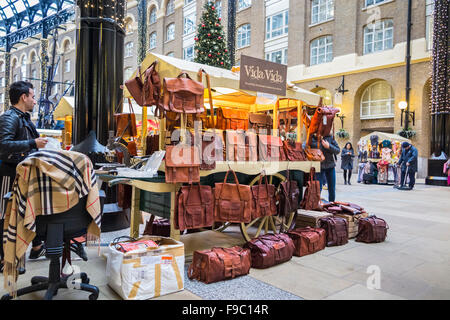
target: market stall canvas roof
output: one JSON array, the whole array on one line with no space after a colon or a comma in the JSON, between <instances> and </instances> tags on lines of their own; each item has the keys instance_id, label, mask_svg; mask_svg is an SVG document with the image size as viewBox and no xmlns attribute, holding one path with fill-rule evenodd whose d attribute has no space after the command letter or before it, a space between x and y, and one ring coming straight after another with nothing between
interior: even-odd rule
<instances>
[{"instance_id":1,"label":"market stall canvas roof","mask_svg":"<svg viewBox=\"0 0 450 320\"><path fill-rule=\"evenodd\" d=\"M360 141L369 140L370 140L370 137L376 135L379 137L379 141L380 143L384 140L397 141L402 142L406 142L411 143L411 140L408 139L396 134L393 134L382 132L375 131L377 132L372 132L372 133L361 138Z\"/></svg>"}]
</instances>

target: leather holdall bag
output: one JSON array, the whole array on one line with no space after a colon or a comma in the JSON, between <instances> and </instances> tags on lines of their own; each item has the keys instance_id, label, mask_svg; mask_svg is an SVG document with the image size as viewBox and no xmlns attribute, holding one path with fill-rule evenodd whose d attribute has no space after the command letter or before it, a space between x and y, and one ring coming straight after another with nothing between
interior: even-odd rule
<instances>
[{"instance_id":1,"label":"leather holdall bag","mask_svg":"<svg viewBox=\"0 0 450 320\"><path fill-rule=\"evenodd\" d=\"M251 265L251 259L250 250L236 246L231 248L213 248L210 250L194 251L193 260L188 270L188 275L189 279L194 279L203 282L207 284L217 282L228 279L233 279L240 276L246 275L249 273Z\"/></svg>"},{"instance_id":2,"label":"leather holdall bag","mask_svg":"<svg viewBox=\"0 0 450 320\"><path fill-rule=\"evenodd\" d=\"M244 244L244 248L249 248L251 251L251 268L264 269L289 261L292 257L295 250L295 246L291 238L286 234L265 234Z\"/></svg>"},{"instance_id":3,"label":"leather holdall bag","mask_svg":"<svg viewBox=\"0 0 450 320\"><path fill-rule=\"evenodd\" d=\"M359 219L358 232L355 241L359 242L370 243L377 243L384 242L387 236L387 231L389 227L387 223L384 219L378 218L375 216Z\"/></svg>"},{"instance_id":4,"label":"leather holdall bag","mask_svg":"<svg viewBox=\"0 0 450 320\"><path fill-rule=\"evenodd\" d=\"M150 219L148 220L144 230L143 235L150 235L166 237L170 237L170 221L167 219L155 219L155 215L151 215Z\"/></svg>"},{"instance_id":5,"label":"leather holdall bag","mask_svg":"<svg viewBox=\"0 0 450 320\"><path fill-rule=\"evenodd\" d=\"M246 223L250 223L252 216L252 198L251 187L247 185L242 185L240 184L234 171L230 170L225 175L224 183L215 183L214 194L215 198L214 219L217 222ZM231 171L235 180L235 184L227 183L227 177Z\"/></svg>"},{"instance_id":6,"label":"leather holdall bag","mask_svg":"<svg viewBox=\"0 0 450 320\"><path fill-rule=\"evenodd\" d=\"M133 137L137 136L136 117L132 105L131 99L128 98L130 113L115 113L114 118L116 126L116 137L126 138Z\"/></svg>"},{"instance_id":7,"label":"leather holdall bag","mask_svg":"<svg viewBox=\"0 0 450 320\"><path fill-rule=\"evenodd\" d=\"M180 145L166 147L165 166L165 175L166 183L189 183L200 182L200 152L198 148L194 146L190 146L183 144L178 144Z\"/></svg>"},{"instance_id":8,"label":"leather holdall bag","mask_svg":"<svg viewBox=\"0 0 450 320\"><path fill-rule=\"evenodd\" d=\"M270 135L272 127L273 127L273 122L272 117L268 114L250 113L249 116L249 123L248 128L256 131L256 133L261 134Z\"/></svg>"},{"instance_id":9,"label":"leather holdall bag","mask_svg":"<svg viewBox=\"0 0 450 320\"><path fill-rule=\"evenodd\" d=\"M268 183L266 174L264 177L264 183L262 183L263 177L261 174L259 184L255 185L251 187L253 199L252 204L252 220L263 217L269 216L273 216L277 214L276 198L275 197L276 189L274 185Z\"/></svg>"},{"instance_id":10,"label":"leather holdall bag","mask_svg":"<svg viewBox=\"0 0 450 320\"><path fill-rule=\"evenodd\" d=\"M286 155L283 148L283 142L281 138L273 136L265 135L258 135L259 141L258 147L259 159L261 161L286 161Z\"/></svg>"},{"instance_id":11,"label":"leather holdall bag","mask_svg":"<svg viewBox=\"0 0 450 320\"><path fill-rule=\"evenodd\" d=\"M258 161L257 144L257 135L253 133L249 132L245 132L242 130L233 131L235 130L226 130L226 157L228 161Z\"/></svg>"},{"instance_id":12,"label":"leather holdall bag","mask_svg":"<svg viewBox=\"0 0 450 320\"><path fill-rule=\"evenodd\" d=\"M223 130L248 130L249 111L244 110L225 108L222 107L217 110L217 117L216 128Z\"/></svg>"},{"instance_id":13,"label":"leather holdall bag","mask_svg":"<svg viewBox=\"0 0 450 320\"><path fill-rule=\"evenodd\" d=\"M211 186L191 185L181 187L177 195L175 214L175 228L183 231L189 229L203 228L212 226L214 222L214 200Z\"/></svg>"},{"instance_id":14,"label":"leather holdall bag","mask_svg":"<svg viewBox=\"0 0 450 320\"><path fill-rule=\"evenodd\" d=\"M307 160L306 155L303 149L302 144L301 142L295 142L290 140L287 140L283 141L283 146L287 161L305 161Z\"/></svg>"},{"instance_id":15,"label":"leather holdall bag","mask_svg":"<svg viewBox=\"0 0 450 320\"><path fill-rule=\"evenodd\" d=\"M348 243L348 222L346 219L338 217L330 217L326 218L321 218L319 221L319 227L325 229L326 233L327 241L327 247L338 246L344 245Z\"/></svg>"},{"instance_id":16,"label":"leather holdall bag","mask_svg":"<svg viewBox=\"0 0 450 320\"><path fill-rule=\"evenodd\" d=\"M290 179L290 173L288 169L287 176L285 181L280 183L280 190L278 194L278 212L280 216L287 216L293 212L297 211L299 207L300 191L297 181Z\"/></svg>"},{"instance_id":17,"label":"leather holdall bag","mask_svg":"<svg viewBox=\"0 0 450 320\"><path fill-rule=\"evenodd\" d=\"M294 255L300 257L313 254L326 248L326 234L325 230L320 228L315 228L307 227L305 228L299 228L291 231L287 233L294 243L295 247Z\"/></svg>"},{"instance_id":18,"label":"leather holdall bag","mask_svg":"<svg viewBox=\"0 0 450 320\"><path fill-rule=\"evenodd\" d=\"M177 113L196 114L205 112L204 105L204 87L202 83L191 79L187 73L183 72L176 78L164 78L163 83L163 107L166 112L168 111Z\"/></svg>"},{"instance_id":19,"label":"leather holdall bag","mask_svg":"<svg viewBox=\"0 0 450 320\"><path fill-rule=\"evenodd\" d=\"M125 81L125 85L133 98L139 106L149 106L158 105L160 100L161 88L161 84L159 75L157 71L156 72L157 60L148 67L144 74L144 81L142 81L142 77L141 68L139 67L135 77L132 79Z\"/></svg>"},{"instance_id":20,"label":"leather holdall bag","mask_svg":"<svg viewBox=\"0 0 450 320\"><path fill-rule=\"evenodd\" d=\"M311 168L309 176L309 180L307 183L304 195L299 208L306 210L313 210L321 211L320 200L321 195L320 184L319 180L315 180L315 169Z\"/></svg>"}]
</instances>

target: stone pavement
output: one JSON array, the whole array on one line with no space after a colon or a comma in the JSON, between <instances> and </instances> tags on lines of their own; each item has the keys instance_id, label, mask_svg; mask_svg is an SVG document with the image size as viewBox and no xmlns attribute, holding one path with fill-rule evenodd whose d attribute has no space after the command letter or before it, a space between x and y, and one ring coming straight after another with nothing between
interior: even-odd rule
<instances>
[{"instance_id":1,"label":"stone pavement","mask_svg":"<svg viewBox=\"0 0 450 320\"><path fill-rule=\"evenodd\" d=\"M350 186L343 185L342 178L338 174L337 200L353 202L362 206L369 212L387 220L390 228L386 242L378 244L370 244L356 243L353 239L345 246L328 248L316 254L299 258L295 257L287 263L264 270L251 269L249 276L220 283L213 286L191 281L185 277L185 290L158 298L162 300L211 299L331 299L357 300L362 299L376 300L407 299L450 299L450 188L427 186L421 180L414 191L397 191L390 186L354 184ZM75 261L74 263L89 275L92 284L96 285L101 289L99 299L106 300L121 299L107 284L105 273L106 259L94 249L88 249L89 262ZM239 230L234 227L221 234L207 232L182 236L186 251L214 246L229 246L243 243ZM27 262L27 273L19 277L18 288L29 284L30 278L35 275L46 275L48 268L48 260ZM372 266L379 268L381 277L380 289L371 290L366 286L371 273L366 272ZM69 290L61 290L55 299L87 299L86 293ZM36 293L19 298L25 300L42 298L44 293ZM323 196L327 198L327 191L323 191ZM124 230L122 234L127 235L128 230ZM107 248L102 247L101 251L106 252Z\"/></svg>"}]
</instances>

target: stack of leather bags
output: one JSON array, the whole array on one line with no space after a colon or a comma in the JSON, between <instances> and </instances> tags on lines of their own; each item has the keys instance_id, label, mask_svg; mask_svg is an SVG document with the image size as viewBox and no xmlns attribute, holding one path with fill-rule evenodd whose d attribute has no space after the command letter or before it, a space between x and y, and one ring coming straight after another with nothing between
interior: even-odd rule
<instances>
[{"instance_id":1,"label":"stack of leather bags","mask_svg":"<svg viewBox=\"0 0 450 320\"><path fill-rule=\"evenodd\" d=\"M355 238L358 232L358 223L359 219L365 218L369 216L369 214L363 208L358 205L352 203L340 202L331 202L333 203L324 204L323 209L327 212L334 215L345 219L348 221L349 235L349 239Z\"/></svg>"}]
</instances>

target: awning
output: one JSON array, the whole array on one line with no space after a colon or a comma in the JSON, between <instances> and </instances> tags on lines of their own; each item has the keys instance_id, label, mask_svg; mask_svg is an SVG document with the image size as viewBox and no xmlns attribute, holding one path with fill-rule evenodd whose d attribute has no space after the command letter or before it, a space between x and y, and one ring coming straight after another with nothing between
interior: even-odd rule
<instances>
[{"instance_id":1,"label":"awning","mask_svg":"<svg viewBox=\"0 0 450 320\"><path fill-rule=\"evenodd\" d=\"M374 135L378 136L379 137L379 141L380 143L384 140L389 140L392 142L398 141L401 142L406 142L411 143L411 140L408 139L396 134L393 134L381 132L374 132L361 138L360 141L369 140L370 142L370 137Z\"/></svg>"}]
</instances>

